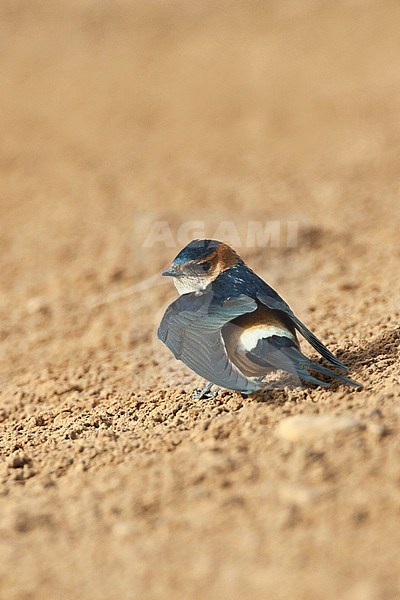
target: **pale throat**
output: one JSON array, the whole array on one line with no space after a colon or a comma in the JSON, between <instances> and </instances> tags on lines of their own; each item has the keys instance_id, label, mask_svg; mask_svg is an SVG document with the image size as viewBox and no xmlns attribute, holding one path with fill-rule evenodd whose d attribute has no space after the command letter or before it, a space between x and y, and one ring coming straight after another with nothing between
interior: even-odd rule
<instances>
[{"instance_id":1,"label":"pale throat","mask_svg":"<svg viewBox=\"0 0 400 600\"><path fill-rule=\"evenodd\" d=\"M184 276L174 277L174 283L177 290L180 295L191 293L199 293L203 291L211 281L209 278L203 278Z\"/></svg>"}]
</instances>

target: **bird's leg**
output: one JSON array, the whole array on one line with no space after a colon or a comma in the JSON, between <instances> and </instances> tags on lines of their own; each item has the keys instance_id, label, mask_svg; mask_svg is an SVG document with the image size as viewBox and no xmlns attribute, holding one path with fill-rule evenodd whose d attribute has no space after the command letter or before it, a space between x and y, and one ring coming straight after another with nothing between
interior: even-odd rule
<instances>
[{"instance_id":1,"label":"bird's leg","mask_svg":"<svg viewBox=\"0 0 400 600\"><path fill-rule=\"evenodd\" d=\"M214 391L210 391L214 384L210 383L209 383L201 390L197 390L197 388L192 395L192 398L196 399L209 398L213 398L217 396L219 392L219 388L217 387Z\"/></svg>"}]
</instances>

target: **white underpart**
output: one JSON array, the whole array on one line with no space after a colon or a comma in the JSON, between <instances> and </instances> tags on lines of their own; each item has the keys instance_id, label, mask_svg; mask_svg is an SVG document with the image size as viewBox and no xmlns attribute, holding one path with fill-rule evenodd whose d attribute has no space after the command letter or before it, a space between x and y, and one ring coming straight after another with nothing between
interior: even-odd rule
<instances>
[{"instance_id":1,"label":"white underpart","mask_svg":"<svg viewBox=\"0 0 400 600\"><path fill-rule=\"evenodd\" d=\"M240 340L242 344L247 351L251 351L256 347L259 340L267 338L275 335L277 336L286 337L290 339L294 339L294 335L289 331L287 329L275 326L260 325L244 331L240 336Z\"/></svg>"}]
</instances>

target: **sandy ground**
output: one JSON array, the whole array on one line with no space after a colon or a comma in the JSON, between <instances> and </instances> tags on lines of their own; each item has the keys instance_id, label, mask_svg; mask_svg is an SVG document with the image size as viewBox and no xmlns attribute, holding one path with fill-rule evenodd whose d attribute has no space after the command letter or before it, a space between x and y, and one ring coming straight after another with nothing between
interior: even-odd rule
<instances>
[{"instance_id":1,"label":"sandy ground","mask_svg":"<svg viewBox=\"0 0 400 600\"><path fill-rule=\"evenodd\" d=\"M0 385L0 597L9 600L193 600L392 600L400 598L400 466L399 341L400 3L393 1L189 1L1 0L0 5L0 230ZM179 226L190 219L211 238L221 222L236 226L242 256L276 288L310 327L349 365L351 376L364 383L362 392L338 385L329 390L276 388L246 399L227 391L214 400L191 400L191 390L198 380L170 357L153 334L163 310L176 293L157 275L179 250L183 234ZM250 247L244 236L247 222L278 223L282 230L273 248ZM161 239L144 244L154 222L166 222L171 234L167 248ZM297 227L289 244L285 231L289 222ZM313 420L289 420L297 415L315 416Z\"/></svg>"}]
</instances>

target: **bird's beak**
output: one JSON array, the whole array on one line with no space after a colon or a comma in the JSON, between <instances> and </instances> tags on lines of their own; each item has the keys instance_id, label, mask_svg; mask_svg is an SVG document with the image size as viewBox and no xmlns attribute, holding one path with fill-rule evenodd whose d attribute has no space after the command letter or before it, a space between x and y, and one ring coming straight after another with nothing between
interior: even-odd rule
<instances>
[{"instance_id":1,"label":"bird's beak","mask_svg":"<svg viewBox=\"0 0 400 600\"><path fill-rule=\"evenodd\" d=\"M165 276L174 277L178 275L178 271L172 267L171 266L168 270L162 273L162 276Z\"/></svg>"}]
</instances>

